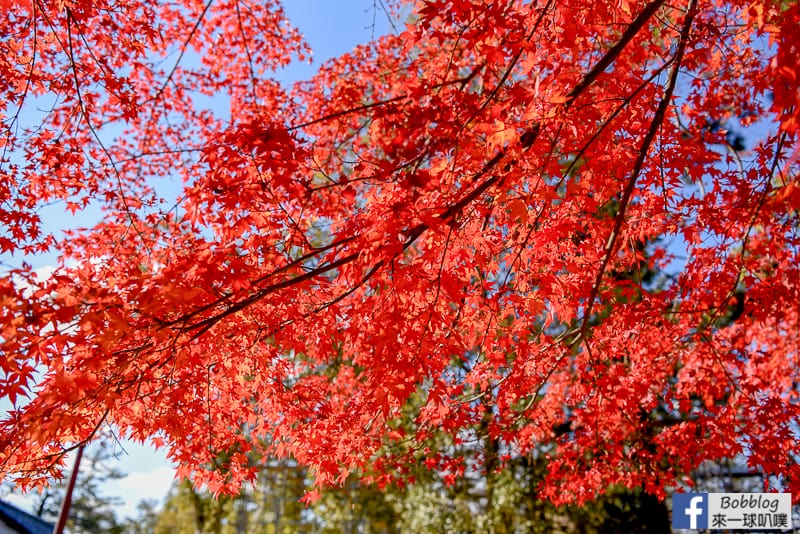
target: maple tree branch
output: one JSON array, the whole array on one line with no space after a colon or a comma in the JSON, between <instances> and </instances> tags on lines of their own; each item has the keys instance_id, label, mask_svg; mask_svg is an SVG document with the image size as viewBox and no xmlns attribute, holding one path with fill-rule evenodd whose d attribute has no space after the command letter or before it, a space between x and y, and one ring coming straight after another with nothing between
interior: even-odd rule
<instances>
[{"instance_id":1,"label":"maple tree branch","mask_svg":"<svg viewBox=\"0 0 800 534\"><path fill-rule=\"evenodd\" d=\"M520 244L516 246L517 252L513 260L509 265L501 285L503 291L498 291L498 294L507 292L508 284L511 279L512 272L518 261L520 260L523 250L525 250L534 232L538 230L542 216L544 215L546 204L543 203L537 213L535 218L529 225L528 231Z\"/></svg>"},{"instance_id":2,"label":"maple tree branch","mask_svg":"<svg viewBox=\"0 0 800 534\"><path fill-rule=\"evenodd\" d=\"M154 102L160 99L166 88L172 80L187 50L189 45L195 34L201 26L204 19L214 0L208 0L192 28L189 34L182 45L178 56L172 68L156 93L152 98L146 100L145 102Z\"/></svg>"},{"instance_id":3,"label":"maple tree branch","mask_svg":"<svg viewBox=\"0 0 800 534\"><path fill-rule=\"evenodd\" d=\"M382 260L376 263L361 279L361 280L336 297L332 300L321 305L313 309L309 315L313 315L326 309L345 299L345 298L354 293L357 289L361 287L386 263Z\"/></svg>"},{"instance_id":4,"label":"maple tree branch","mask_svg":"<svg viewBox=\"0 0 800 534\"><path fill-rule=\"evenodd\" d=\"M89 435L85 438L80 439L69 446L62 446L58 452L43 455L38 458L42 460L46 460L49 464L49 468L51 468L57 464L61 459L71 452L82 448L88 445L94 438L100 428L107 418L110 412L110 408L106 408L100 416ZM30 471L34 471L37 469L35 468ZM33 463L32 459L29 463ZM14 449L17 450L18 446Z\"/></svg>"},{"instance_id":5,"label":"maple tree branch","mask_svg":"<svg viewBox=\"0 0 800 534\"><path fill-rule=\"evenodd\" d=\"M625 219L625 214L651 145L666 115L675 89L683 57L688 41L694 17L697 11L696 0L690 0L689 8L686 15L681 32L673 66L665 92L657 108L652 121L644 138L632 171L624 190L614 222L613 228L605 247L604 256L588 299L580 328L577 335L569 345L573 346L585 339L595 300L600 292L601 283L608 265L616 249L616 244Z\"/></svg>"},{"instance_id":6,"label":"maple tree branch","mask_svg":"<svg viewBox=\"0 0 800 534\"><path fill-rule=\"evenodd\" d=\"M457 34L457 36L451 48L447 64L442 75L442 79L445 80L450 72L450 69L453 64L456 52L456 51L465 31L466 31L467 27L463 27ZM464 86L462 83L462 88Z\"/></svg>"},{"instance_id":7,"label":"maple tree branch","mask_svg":"<svg viewBox=\"0 0 800 534\"><path fill-rule=\"evenodd\" d=\"M384 100L368 103L352 108L331 113L310 121L288 127L286 131L293 131L299 129L340 117L382 106L407 99L411 96L410 95L404 94Z\"/></svg>"},{"instance_id":8,"label":"maple tree branch","mask_svg":"<svg viewBox=\"0 0 800 534\"><path fill-rule=\"evenodd\" d=\"M499 91L511 74L512 70L519 60L525 50L522 47L512 58L496 85L473 116L485 109L488 104L496 97ZM543 7L533 27L524 40L529 41L537 31L546 14L550 9L554 0L548 0L547 4Z\"/></svg>"},{"instance_id":9,"label":"maple tree branch","mask_svg":"<svg viewBox=\"0 0 800 534\"><path fill-rule=\"evenodd\" d=\"M603 56L571 91L567 95L567 100L565 105L569 105L585 90L590 86L605 69L613 63L622 51L630 42L646 23L662 6L667 0L655 0L647 5L632 23L628 26L618 42L610 49Z\"/></svg>"},{"instance_id":10,"label":"maple tree branch","mask_svg":"<svg viewBox=\"0 0 800 534\"><path fill-rule=\"evenodd\" d=\"M720 368L725 376L733 391L735 391L741 395L744 395L745 393L736 381L729 370L723 362L718 350L714 343L709 343L708 345L714 357L714 361ZM746 395L755 400L756 396L752 391L748 391Z\"/></svg>"},{"instance_id":11,"label":"maple tree branch","mask_svg":"<svg viewBox=\"0 0 800 534\"><path fill-rule=\"evenodd\" d=\"M353 261L358 257L359 253L352 253L342 258L311 270L303 274L274 283L260 289L242 300L228 305L224 310L191 324L186 324L187 320L230 300L230 295L163 325L168 326L183 323L182 332L194 331L192 338L200 336L220 320L243 309L275 291L310 280ZM662 102L645 140L644 147L625 192L612 236L607 247L605 258L598 279L602 278L616 243L616 237L622 224L624 213L648 149L669 103L678 70L676 65L667 97ZM581 82L571 91L569 103L585 90L604 69L613 62L626 45L664 1L658 0L649 5L626 31L620 41L586 74ZM447 221L501 180L499 173L482 182L468 194L436 217L443 221ZM289 127L290 131L349 114L400 101L411 95L401 95L396 97L333 113L305 123ZM255 280L254 285L263 282L321 253L323 249L317 249ZM360 282L323 307L327 307L346 298L378 271L385 262L381 260L372 266ZM485 163L483 167L472 179L476 181L493 169L506 155L506 150L501 150ZM406 250L421 235L430 227L423 223L410 230L402 250ZM538 123L519 138L523 148L528 148L538 136L539 128ZM582 331L587 327L593 301L599 289L599 281L594 288L583 324ZM324 247L329 249L357 238L352 236ZM464 77L437 85L442 86L464 82ZM683 39L677 56L682 56L685 39ZM514 64L514 60L506 72L507 76ZM513 161L506 165L506 170L512 165Z\"/></svg>"},{"instance_id":12,"label":"maple tree branch","mask_svg":"<svg viewBox=\"0 0 800 534\"><path fill-rule=\"evenodd\" d=\"M254 66L251 50L245 35L239 0L235 0L235 9L239 33L240 34L247 58L250 78L251 91L254 102L256 105L258 101L258 96L256 90L257 82L257 78Z\"/></svg>"},{"instance_id":13,"label":"maple tree branch","mask_svg":"<svg viewBox=\"0 0 800 534\"><path fill-rule=\"evenodd\" d=\"M229 301L231 294L224 297L171 321L162 323L161 327L168 327L183 323L182 332L194 331L192 338L195 339L207 331L220 320L245 308L268 295L284 288L310 280L353 261L359 256L361 252L355 252L322 266L313 269L303 274L274 283L260 289L241 300L233 303L219 312L192 324L186 324L188 320ZM486 180L437 217L445 223L500 180L499 174ZM360 236L356 235L347 237L315 250L253 281L255 285L267 280L323 252L354 240ZM430 227L426 223L421 223L408 231L406 240L401 250L395 254L394 258L407 249ZM483 166L473 177L474 182L491 171L506 155L506 151L500 151ZM538 136L539 128L538 124L521 136L520 145L524 148L528 148ZM370 278L384 263L384 259L374 264L359 284L347 291L345 295L335 300L337 302L353 292ZM506 171L514 162L509 162L505 167Z\"/></svg>"},{"instance_id":14,"label":"maple tree branch","mask_svg":"<svg viewBox=\"0 0 800 534\"><path fill-rule=\"evenodd\" d=\"M396 25L386 5L383 0L377 0L385 16L395 35L399 33ZM373 19L372 24L373 38L376 25L375 24L375 1L373 0Z\"/></svg>"},{"instance_id":15,"label":"maple tree branch","mask_svg":"<svg viewBox=\"0 0 800 534\"><path fill-rule=\"evenodd\" d=\"M577 153L567 169L563 173L565 179L575 167L589 148L600 136L616 117L632 103L633 99L668 67L674 62L675 57L672 57L653 72L653 74L637 87L635 91L628 95L612 113L607 118Z\"/></svg>"},{"instance_id":16,"label":"maple tree branch","mask_svg":"<svg viewBox=\"0 0 800 534\"><path fill-rule=\"evenodd\" d=\"M713 325L713 321L724 314L727 310L727 302L736 295L737 290L744 277L744 260L751 234L755 225L759 214L762 210L771 189L770 184L779 163L784 144L786 140L786 132L782 132L779 139L775 154L765 181L765 186L753 208L749 220L747 228L741 239L741 264L736 277L733 283L723 299L722 302L706 310L710 316L710 320L706 327L709 328ZM703 334L703 330L699 330L696 334Z\"/></svg>"},{"instance_id":17,"label":"maple tree branch","mask_svg":"<svg viewBox=\"0 0 800 534\"><path fill-rule=\"evenodd\" d=\"M355 240L359 236L350 236L334 241L327 245L316 248L309 252L274 270L258 278L254 279L251 283L256 285L266 281L273 277L296 267L322 253ZM228 293L212 302L198 308L175 319L164 321L158 320L160 327L169 327L177 325L181 323L185 323L190 319L199 315L229 301L233 294ZM315 272L311 271L308 274Z\"/></svg>"},{"instance_id":18,"label":"maple tree branch","mask_svg":"<svg viewBox=\"0 0 800 534\"><path fill-rule=\"evenodd\" d=\"M780 136L770 169L766 179L764 188L754 208L746 231L742 241L742 260L746 252L751 232L755 226L758 215L763 207L767 197L771 189L771 183L779 164L782 155L782 151L787 138L787 133L783 131ZM743 276L740 271L739 277Z\"/></svg>"},{"instance_id":19,"label":"maple tree branch","mask_svg":"<svg viewBox=\"0 0 800 534\"><path fill-rule=\"evenodd\" d=\"M2 157L0 157L0 170L2 170L12 143L12 139L16 138L19 132L19 118L31 88L32 82L32 78L38 57L38 18L37 13L40 8L38 0L31 4L32 44L31 55L29 63L30 64L25 77L25 85L21 94L17 99L17 108L13 116L5 128L6 132L2 150ZM17 131L12 135L12 127Z\"/></svg>"},{"instance_id":20,"label":"maple tree branch","mask_svg":"<svg viewBox=\"0 0 800 534\"><path fill-rule=\"evenodd\" d=\"M729 311L727 304L730 299L737 295L742 299L741 305L744 309L744 295L736 292L744 277L744 258L746 254L751 233L755 226L758 215L763 208L770 190L770 184L779 163L784 144L787 138L786 132L782 132L779 139L774 157L770 167L765 186L753 208L747 228L742 238L741 251L742 264L733 283L721 303L707 310L710 319L704 328L700 328L694 333L694 337L700 337L710 348L714 356L714 360L723 372L732 388L740 394L744 393L720 357L718 349L711 341L711 336L716 318L723 316ZM755 399L751 391L747 395ZM732 323L735 319L729 319Z\"/></svg>"},{"instance_id":21,"label":"maple tree branch","mask_svg":"<svg viewBox=\"0 0 800 534\"><path fill-rule=\"evenodd\" d=\"M415 354L415 358L419 359L419 356L424 338L428 331L432 319L435 306L439 299L441 292L441 284L444 267L449 245L453 232L453 225L450 225L442 251L442 255L436 279L436 290L433 298L428 305L428 318L423 329L422 333L419 337Z\"/></svg>"},{"instance_id":22,"label":"maple tree branch","mask_svg":"<svg viewBox=\"0 0 800 534\"><path fill-rule=\"evenodd\" d=\"M201 147L188 147L171 149L144 151L133 153L129 152L130 156L126 158L120 158L116 160L116 163L127 163L150 157L167 155L188 154L205 150L207 147L203 146ZM113 163L98 163L94 168L113 165Z\"/></svg>"},{"instance_id":23,"label":"maple tree branch","mask_svg":"<svg viewBox=\"0 0 800 534\"><path fill-rule=\"evenodd\" d=\"M478 109L473 113L473 117L485 109L496 97L502 87L508 79L513 69L519 60L524 50L525 49L520 49L512 58L502 75L495 86ZM529 36L533 35L532 31Z\"/></svg>"},{"instance_id":24,"label":"maple tree branch","mask_svg":"<svg viewBox=\"0 0 800 534\"><path fill-rule=\"evenodd\" d=\"M373 102L331 113L306 122L290 126L286 127L289 132L344 116L401 101L411 98L414 95L408 94L403 94L387 99ZM479 69L475 69L469 75L433 85L430 89L436 89L452 85L468 83L477 73Z\"/></svg>"},{"instance_id":25,"label":"maple tree branch","mask_svg":"<svg viewBox=\"0 0 800 534\"><path fill-rule=\"evenodd\" d=\"M351 262L359 256L361 252L354 252L344 257L312 270L300 275L271 284L257 291L251 295L239 301L232 304L217 314L216 314L180 329L185 332L197 330L192 337L195 339L207 331L220 320L245 308L270 294L280 290L315 278L335 269Z\"/></svg>"},{"instance_id":26,"label":"maple tree branch","mask_svg":"<svg viewBox=\"0 0 800 534\"><path fill-rule=\"evenodd\" d=\"M666 65L673 64L667 88L649 128L644 140L625 190L615 220L614 227L607 243L602 263L592 288L580 327L577 333L569 328L563 331L544 348L542 352L555 346L570 336L574 336L568 344L568 348L578 345L585 337L588 328L594 301L599 293L601 282L613 252L624 218L624 214L651 144L664 119L674 90L693 19L696 13L696 0L690 0L690 6L681 32L678 48L674 57L659 68L660 71ZM636 31L626 31L621 41L611 49L571 92L567 105L571 104L591 83L619 54L624 47L617 46L623 42L627 44L648 18L654 14L663 2L656 0L637 18L638 24ZM559 356L550 368L527 404L525 411L531 407L566 355ZM512 375L508 374L497 383L502 383ZM485 395L482 391L477 397ZM635 91L641 91L642 86Z\"/></svg>"},{"instance_id":27,"label":"maple tree branch","mask_svg":"<svg viewBox=\"0 0 800 534\"><path fill-rule=\"evenodd\" d=\"M150 248L144 236L138 226L134 221L133 210L129 204L117 163L101 138L91 119L83 100L73 46L71 25L75 20L69 7L65 8L67 37L67 47L66 52L69 60L75 86L75 92L79 107L79 113L83 118L92 136L108 160L115 179L119 198L128 217L128 229L132 228L140 238L145 247ZM64 44L58 39L59 44L64 50ZM52 22L47 19L49 23L52 29Z\"/></svg>"},{"instance_id":28,"label":"maple tree branch","mask_svg":"<svg viewBox=\"0 0 800 534\"><path fill-rule=\"evenodd\" d=\"M240 310L272 292L320 275L353 260L357 255L352 254L326 266L315 269L304 274L279 283L273 284L234 304L217 314L191 325L187 325L184 330L200 329L194 337L204 332L223 317ZM481 184L437 217L443 221L447 221L480 196L500 180L500 175L495 175ZM330 114L301 124L288 127L287 131L299 129L324 121L400 101L408 98L412 95L400 95L393 98L362 105ZM360 282L332 301L316 310L319 311L345 298L366 282L384 264L382 259L370 268L367 274ZM178 324L209 310L228 300L229 295L164 325L168 326ZM322 251L316 250L254 281L257 284L318 254ZM472 179L476 180L488 173L506 156L507 151L503 150L494 155ZM540 128L539 124L535 124L520 136L520 145L524 148L529 148L538 136ZM515 55L495 89L484 102L481 109L487 105L499 90L521 55L520 51ZM425 231L430 227L423 223L412 229L402 250L406 250ZM432 87L437 88L457 84L465 84L477 74L480 68L475 68L468 76L440 83ZM550 0L538 18L533 30L528 34L528 39L534 34L553 0ZM351 236L339 244L357 237ZM506 167L507 170L514 162L510 162Z\"/></svg>"}]
</instances>

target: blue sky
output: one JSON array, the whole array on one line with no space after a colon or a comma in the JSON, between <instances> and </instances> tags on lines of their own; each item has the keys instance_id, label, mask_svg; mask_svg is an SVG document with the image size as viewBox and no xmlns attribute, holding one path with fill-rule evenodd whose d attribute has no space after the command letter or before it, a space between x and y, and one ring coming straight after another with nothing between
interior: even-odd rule
<instances>
[{"instance_id":1,"label":"blue sky","mask_svg":"<svg viewBox=\"0 0 800 534\"><path fill-rule=\"evenodd\" d=\"M378 1L368 0L289 0L285 2L285 11L292 24L302 32L313 51L313 63L292 65L279 73L278 77L287 83L310 77L323 61L349 51L356 45L367 42L374 36L385 34L391 31L391 26ZM123 442L124 451L117 448L119 459L117 467L129 476L105 485L106 495L120 497L125 503L116 509L119 517L136 516L136 505L144 498L162 500L170 487L173 477L173 470L162 451L156 451L150 446ZM60 207L55 206L42 213L44 225L50 229L84 227L93 225L99 212L93 211L72 217ZM24 259L46 273L55 260L53 255ZM31 499L17 495L5 495L3 498L26 509L30 508Z\"/></svg>"}]
</instances>

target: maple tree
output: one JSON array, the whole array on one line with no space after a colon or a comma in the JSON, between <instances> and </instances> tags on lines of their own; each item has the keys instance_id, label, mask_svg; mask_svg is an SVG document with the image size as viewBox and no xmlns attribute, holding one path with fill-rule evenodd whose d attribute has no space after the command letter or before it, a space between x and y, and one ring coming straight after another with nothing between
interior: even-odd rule
<instances>
[{"instance_id":1,"label":"maple tree","mask_svg":"<svg viewBox=\"0 0 800 534\"><path fill-rule=\"evenodd\" d=\"M53 250L60 255L56 273L42 280L23 262L1 278L0 392L13 406L0 424L0 471L23 485L37 484L60 469L65 454L109 424L124 436L166 447L182 474L217 491L233 491L255 475L259 456L293 457L323 484L342 483L350 472L369 466L371 480L403 482L411 463L423 462L452 482L468 466L451 446L435 449L433 436L445 433L454 444L490 435L496 449L478 460L495 470L508 458L546 450L544 494L557 502L586 500L613 483L661 494L702 462L739 455L798 494L800 294L798 144L800 121L798 2L763 0L417 2L407 25L322 65L312 79L286 87L273 79L273 71L310 53L276 1L4 0L0 17L0 84L3 122L0 188L0 251L18 258ZM101 207L102 222L61 236L43 230L40 211L56 201L72 212ZM760 125L766 130L747 150L727 142L726 127ZM665 278L658 284L626 273L645 265ZM25 122L35 109L47 109L34 126Z\"/></svg>"}]
</instances>

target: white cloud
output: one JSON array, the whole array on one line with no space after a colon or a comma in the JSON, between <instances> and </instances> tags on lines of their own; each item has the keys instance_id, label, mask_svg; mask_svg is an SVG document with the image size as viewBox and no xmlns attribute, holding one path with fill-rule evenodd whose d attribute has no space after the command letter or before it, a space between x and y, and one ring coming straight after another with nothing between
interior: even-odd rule
<instances>
[{"instance_id":1,"label":"white cloud","mask_svg":"<svg viewBox=\"0 0 800 534\"><path fill-rule=\"evenodd\" d=\"M131 473L121 479L106 484L108 494L121 497L124 503L116 509L117 518L121 519L138 515L136 507L144 499L155 499L161 506L174 479L175 471L171 466L162 465L151 470Z\"/></svg>"},{"instance_id":2,"label":"white cloud","mask_svg":"<svg viewBox=\"0 0 800 534\"><path fill-rule=\"evenodd\" d=\"M120 498L123 503L115 508L116 516L121 520L127 517L137 517L137 505L144 499L156 500L159 506L163 505L164 500L174 480L175 470L171 463L166 459L165 449L157 450L149 444L138 443L124 438L119 444L119 448L114 447L113 451L115 459L108 464L126 474L123 478L107 481L103 486L103 494Z\"/></svg>"}]
</instances>

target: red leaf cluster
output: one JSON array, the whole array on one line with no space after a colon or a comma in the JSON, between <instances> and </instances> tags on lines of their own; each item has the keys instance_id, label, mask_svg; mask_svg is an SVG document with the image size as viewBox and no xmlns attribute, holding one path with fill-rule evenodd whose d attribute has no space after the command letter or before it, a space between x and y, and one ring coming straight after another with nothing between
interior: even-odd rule
<instances>
[{"instance_id":1,"label":"red leaf cluster","mask_svg":"<svg viewBox=\"0 0 800 534\"><path fill-rule=\"evenodd\" d=\"M109 425L125 436L165 445L184 474L218 491L232 491L253 476L260 455L293 456L324 484L340 483L352 470L369 468L402 477L414 462L438 469L449 484L465 472L459 455L471 434L496 440L505 456L548 453L547 493L556 501L583 500L615 482L661 493L704 461L743 455L752 467L783 478L796 495L800 490L798 419L800 412L800 265L798 146L798 4L769 0L418 2L407 27L325 63L311 80L286 87L273 80L274 70L309 52L276 1L159 2L88 0L45 2L5 2L0 13L0 252L17 255L57 252L57 274L40 280L28 266L10 269L0 279L0 394L14 406L0 423L0 473L32 485L58 468L65 453ZM57 201L73 212L100 208L101 222L63 237L44 229L39 211ZM455 445L444 450L430 449L442 433ZM747 126L744 147L730 135Z\"/></svg>"}]
</instances>

